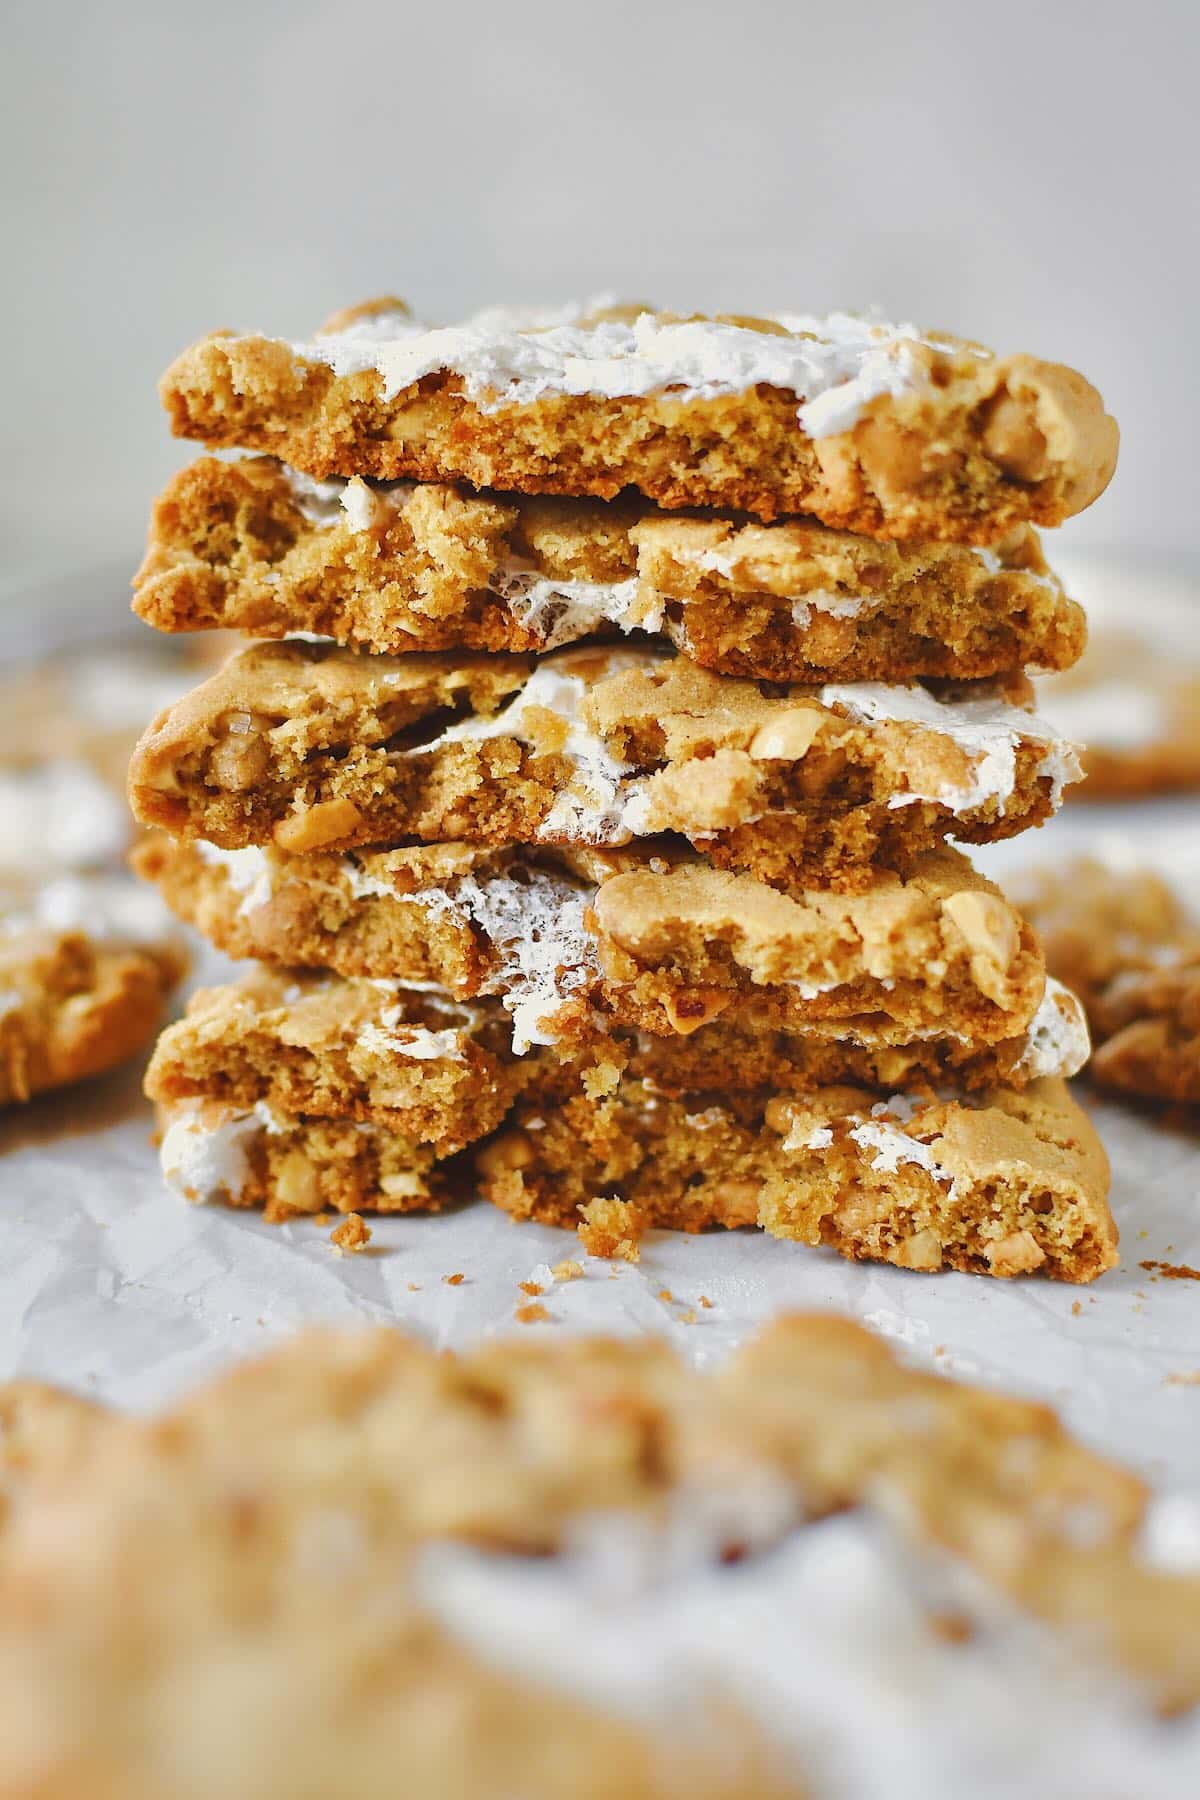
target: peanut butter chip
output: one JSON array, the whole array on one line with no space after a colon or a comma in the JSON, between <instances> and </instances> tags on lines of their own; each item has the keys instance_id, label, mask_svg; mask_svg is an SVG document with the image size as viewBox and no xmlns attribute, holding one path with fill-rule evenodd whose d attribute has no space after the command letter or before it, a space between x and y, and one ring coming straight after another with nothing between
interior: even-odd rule
<instances>
[{"instance_id":1,"label":"peanut butter chip","mask_svg":"<svg viewBox=\"0 0 1200 1800\"><path fill-rule=\"evenodd\" d=\"M826 715L819 709L812 707L794 707L771 720L757 731L749 747L749 754L755 760L799 760L808 752L817 736Z\"/></svg>"},{"instance_id":2,"label":"peanut butter chip","mask_svg":"<svg viewBox=\"0 0 1200 1800\"><path fill-rule=\"evenodd\" d=\"M302 852L316 850L350 837L360 829L363 822L361 813L353 802L344 797L316 804L302 812L291 815L277 823L273 831L274 840L279 847L290 852Z\"/></svg>"}]
</instances>

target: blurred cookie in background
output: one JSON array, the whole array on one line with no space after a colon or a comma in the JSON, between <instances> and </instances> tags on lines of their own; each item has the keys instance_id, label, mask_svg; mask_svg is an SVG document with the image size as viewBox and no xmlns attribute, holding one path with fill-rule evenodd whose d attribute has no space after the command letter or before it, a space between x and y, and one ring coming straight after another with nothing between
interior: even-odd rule
<instances>
[{"instance_id":1,"label":"blurred cookie in background","mask_svg":"<svg viewBox=\"0 0 1200 1800\"><path fill-rule=\"evenodd\" d=\"M1200 924L1187 911L1172 886L1147 867L1118 868L1090 857L1033 870L1007 884L1008 890L1041 937L1048 970L1077 994L1085 1006L1094 1046L1089 1070L1098 1085L1147 1098L1177 1102L1200 1102Z\"/></svg>"},{"instance_id":2,"label":"blurred cookie in background","mask_svg":"<svg viewBox=\"0 0 1200 1800\"><path fill-rule=\"evenodd\" d=\"M64 652L32 665L13 665L0 672L0 882L37 887L58 873L118 866L138 833L124 797L129 758L148 712L158 712L187 688L193 674L181 656L110 648Z\"/></svg>"},{"instance_id":3,"label":"blurred cookie in background","mask_svg":"<svg viewBox=\"0 0 1200 1800\"><path fill-rule=\"evenodd\" d=\"M1089 614L1089 642L1081 660L1067 671L1046 676L1037 682L1039 706L1061 734L1079 744L1086 780L1069 790L1072 800L1101 801L1200 788L1200 578L1141 571L1120 560L1065 559L1067 590L1084 604Z\"/></svg>"},{"instance_id":4,"label":"blurred cookie in background","mask_svg":"<svg viewBox=\"0 0 1200 1800\"><path fill-rule=\"evenodd\" d=\"M161 1023L168 995L187 970L188 954L156 897L127 876L119 875L60 875L34 891L14 889L0 899L0 1107L113 1070L149 1046Z\"/></svg>"}]
</instances>

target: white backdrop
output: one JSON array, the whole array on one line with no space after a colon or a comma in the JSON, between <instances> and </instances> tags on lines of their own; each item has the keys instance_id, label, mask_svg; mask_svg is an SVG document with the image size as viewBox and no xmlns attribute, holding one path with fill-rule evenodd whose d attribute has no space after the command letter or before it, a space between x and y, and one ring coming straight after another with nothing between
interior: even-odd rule
<instances>
[{"instance_id":1,"label":"white backdrop","mask_svg":"<svg viewBox=\"0 0 1200 1800\"><path fill-rule=\"evenodd\" d=\"M187 452L167 440L153 385L171 355L201 331L228 324L299 334L336 305L383 290L400 291L433 317L498 299L558 298L605 288L690 309L866 305L1077 364L1100 385L1124 429L1123 465L1110 496L1069 531L1074 542L1186 548L1193 540L1200 329L1196 328L1198 0L1008 0L1003 8L970 0L720 0L573 5L570 0L407 5L400 0L210 0L184 7L165 0L55 1L6 11L0 141L3 151L3 565L6 575L135 558L151 493Z\"/></svg>"}]
</instances>

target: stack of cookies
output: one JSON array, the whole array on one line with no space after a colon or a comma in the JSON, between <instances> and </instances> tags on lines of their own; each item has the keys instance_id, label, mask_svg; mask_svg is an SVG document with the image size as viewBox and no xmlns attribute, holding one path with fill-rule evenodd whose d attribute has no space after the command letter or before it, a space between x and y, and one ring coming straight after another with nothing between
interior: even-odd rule
<instances>
[{"instance_id":1,"label":"stack of cookies","mask_svg":"<svg viewBox=\"0 0 1200 1800\"><path fill-rule=\"evenodd\" d=\"M904 1267L1091 1279L1117 1258L1103 1149L1064 1085L1088 1054L1080 1005L1047 975L1035 934L948 840L990 842L1043 822L1079 771L1074 753L1032 709L1026 669L1064 670L1083 650L1085 622L1045 563L1035 531L1089 505L1112 475L1118 434L1093 388L1069 369L850 316L680 319L635 308L478 316L458 328L426 329L390 299L342 313L308 344L219 334L189 349L165 375L162 393L177 434L261 455L188 467L158 501L134 608L163 631L233 629L256 639L151 725L132 762L131 801L152 834L137 858L179 915L254 969L236 984L205 992L160 1041L147 1084L162 1113L165 1173L182 1193L293 1214L435 1207L466 1186L518 1217L580 1226L589 1249L628 1253L645 1226L744 1226Z\"/></svg>"}]
</instances>

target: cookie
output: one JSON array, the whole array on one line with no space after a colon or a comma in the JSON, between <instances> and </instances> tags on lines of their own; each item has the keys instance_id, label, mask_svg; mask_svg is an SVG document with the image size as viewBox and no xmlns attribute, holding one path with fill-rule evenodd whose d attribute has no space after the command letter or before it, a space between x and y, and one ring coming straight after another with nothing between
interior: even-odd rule
<instances>
[{"instance_id":1,"label":"cookie","mask_svg":"<svg viewBox=\"0 0 1200 1800\"><path fill-rule=\"evenodd\" d=\"M472 1189L471 1170L455 1152L460 1143L483 1136L495 1123L496 1089L479 1095L458 1069L432 1072L449 1092L440 1104L437 1141L395 1104L393 1062L385 1064L382 1086L393 1088L386 1105L374 1084L345 1078L348 1055L363 1063L362 1047L337 1043L332 1054L299 1065L290 1042L294 1022L283 1009L253 1028L260 1056L253 1065L241 1039L209 1043L205 1074L196 1074L188 1022L165 1033L147 1082L160 1112L162 1170L168 1187L193 1203L219 1202L262 1211L268 1224L327 1210L349 1213L435 1210ZM983 1090L999 1082L1022 1088L1051 1075L1071 1075L1086 1056L1087 1040L1077 1002L1056 984L1049 984L1045 1002L1028 1033L979 1050L947 1038L892 1045L858 1044L837 1024L788 1031L753 1018L736 1023L719 1020L686 1037L656 1038L616 1026L559 1060L540 1052L501 1069L498 1090L533 1096L538 1118L583 1095L600 1100L622 1088L680 1100L703 1115L711 1092L807 1094L841 1084L903 1085L909 1094ZM495 1043L503 1041L503 1016L483 1001L476 1011L492 1019ZM268 1067L267 1050L291 1064L285 1078ZM316 1117L321 1106L350 1116Z\"/></svg>"},{"instance_id":2,"label":"cookie","mask_svg":"<svg viewBox=\"0 0 1200 1800\"><path fill-rule=\"evenodd\" d=\"M645 504L473 494L443 483L316 482L266 457L228 463L207 457L176 475L155 506L146 557L135 579L134 612L161 631L237 629L261 638L312 632L362 650L392 654L415 650L547 651L593 635L660 633L702 666L722 673L785 680L900 680L915 676L988 677L1019 667L1065 669L1082 654L1085 617L1047 567L1035 531L1019 526L991 550L935 543L896 545L793 519L767 528L740 520L665 514Z\"/></svg>"},{"instance_id":3,"label":"cookie","mask_svg":"<svg viewBox=\"0 0 1200 1800\"><path fill-rule=\"evenodd\" d=\"M1099 1085L1149 1098L1179 1102L1200 1102L1200 929L1168 884L1148 869L1119 872L1089 858L1032 872L1013 885L1042 936L1048 963L1070 981L1084 1003L1096 1046L1088 1070Z\"/></svg>"},{"instance_id":4,"label":"cookie","mask_svg":"<svg viewBox=\"0 0 1200 1800\"><path fill-rule=\"evenodd\" d=\"M1017 1035L988 1044L975 1043L945 1031L914 1039L875 1020L814 1020L797 1027L779 1026L751 1004L683 1035L657 1036L625 1027L609 1027L603 1047L584 1038L578 1055L593 1091L603 1091L600 1073L607 1065L647 1082L654 1091L673 1095L771 1088L794 1092L845 1085L928 1092L974 1091L999 1086L1021 1088L1048 1076L1071 1077L1087 1062L1090 1045L1081 1003L1060 983L1048 978L1042 1001L1027 1028Z\"/></svg>"},{"instance_id":5,"label":"cookie","mask_svg":"<svg viewBox=\"0 0 1200 1800\"><path fill-rule=\"evenodd\" d=\"M1119 1719L1134 1767L1186 1769L1186 1720L1152 1737L1151 1705L1180 1709L1200 1699L1200 1582L1150 1560L1159 1507L1136 1476L1075 1442L1047 1407L910 1369L862 1327L829 1316L783 1317L712 1374L695 1372L654 1339L494 1342L462 1357L438 1352L391 1331L309 1331L145 1422L112 1417L78 1474L39 1469L12 1511L0 1549L0 1791L186 1800L221 1791L258 1800L308 1793L547 1797L777 1796L789 1781L821 1793L831 1756L846 1770L870 1699L876 1779L852 1791L886 1792L902 1746L906 1764L943 1771L947 1709L981 1761L936 1791L977 1792L973 1775L1019 1767L1024 1792L1057 1791L1029 1773L1033 1758L1074 1769L1106 1719ZM992 1717L1021 1672L1016 1709L1029 1727L1013 1753L1008 1712ZM682 1648L715 1612L723 1630L696 1662ZM756 1677L778 1633L791 1647L768 1682Z\"/></svg>"},{"instance_id":6,"label":"cookie","mask_svg":"<svg viewBox=\"0 0 1200 1800\"><path fill-rule=\"evenodd\" d=\"M62 877L0 911L0 1105L8 1105L109 1072L148 1047L161 1021L168 994L185 971L187 959L154 897L125 879L98 877Z\"/></svg>"},{"instance_id":7,"label":"cookie","mask_svg":"<svg viewBox=\"0 0 1200 1800\"><path fill-rule=\"evenodd\" d=\"M344 975L436 983L461 999L497 994L513 1016L517 1049L589 1034L594 1013L659 1034L690 1033L711 1019L753 1010L764 1027L837 1020L862 1043L889 1043L930 1035L977 1047L1024 1032L1042 998L1045 972L1032 934L1014 910L953 851L928 852L904 878L881 870L861 896L815 891L787 895L745 874L716 870L703 861L634 851L526 852L446 844L389 851L291 856L273 848L223 851L202 840L174 840L156 832L136 852L135 867L157 883L173 909L229 954L290 966L329 967Z\"/></svg>"},{"instance_id":8,"label":"cookie","mask_svg":"<svg viewBox=\"0 0 1200 1800\"><path fill-rule=\"evenodd\" d=\"M646 648L565 650L538 662L495 656L360 657L341 648L288 642L251 646L154 722L135 752L130 773L131 804L140 821L229 849L273 843L288 851L346 849L412 839L611 845L669 830L681 834L723 866L744 867L766 879L851 888L869 885L872 861L892 865L953 836L981 841L1012 835L1050 814L1076 770L1072 749L1009 699L1023 690L976 683L938 695L923 686L856 684L765 693L754 683L715 676L686 660Z\"/></svg>"},{"instance_id":9,"label":"cookie","mask_svg":"<svg viewBox=\"0 0 1200 1800\"><path fill-rule=\"evenodd\" d=\"M128 761L148 713L180 697L189 683L180 658L155 654L83 652L57 656L54 661L0 677L0 885L7 889L19 883L32 890L56 875L111 867L120 861L135 834L124 794Z\"/></svg>"},{"instance_id":10,"label":"cookie","mask_svg":"<svg viewBox=\"0 0 1200 1800\"><path fill-rule=\"evenodd\" d=\"M937 539L988 543L1019 522L1054 524L1086 507L1104 490L1115 466L1118 432L1094 389L1074 371L1025 356L999 358L968 342L839 314L758 319L683 319L633 308L545 315L491 312L446 329L426 330L392 300L353 308L307 344L231 333L209 336L180 355L159 387L175 433L213 445L267 451L310 475L467 482L477 488L613 497L628 487L667 507L708 506L758 515L810 514L827 525L894 540Z\"/></svg>"},{"instance_id":11,"label":"cookie","mask_svg":"<svg viewBox=\"0 0 1200 1800\"><path fill-rule=\"evenodd\" d=\"M755 1225L774 1236L832 1248L853 1260L879 1260L924 1273L950 1268L999 1276L1033 1273L1074 1282L1089 1282L1117 1262L1117 1231L1107 1206L1108 1168L1101 1142L1061 1081L1045 1079L1020 1092L1001 1090L944 1100L834 1087L803 1096L762 1094L663 1097L634 1081L599 1099L580 1094L554 1109L519 1102L509 1127L475 1155L481 1194L514 1217L572 1226L595 1196L618 1196L639 1224L688 1230Z\"/></svg>"},{"instance_id":12,"label":"cookie","mask_svg":"<svg viewBox=\"0 0 1200 1800\"><path fill-rule=\"evenodd\" d=\"M1078 742L1085 780L1073 791L1073 797L1101 801L1200 788L1200 670L1186 637L1176 652L1133 631L1108 626L1092 632L1085 657L1075 669L1039 682L1039 701L1056 726ZM1136 591L1130 594L1130 604L1137 604Z\"/></svg>"},{"instance_id":13,"label":"cookie","mask_svg":"<svg viewBox=\"0 0 1200 1800\"><path fill-rule=\"evenodd\" d=\"M272 1118L277 1113L376 1124L449 1154L496 1127L524 1078L510 1051L506 1017L496 1009L461 1007L445 997L384 981L352 980L255 968L230 985L199 991L190 1002L185 1017L164 1031L146 1074L146 1095L156 1102L209 1101L250 1113L258 1105Z\"/></svg>"}]
</instances>

